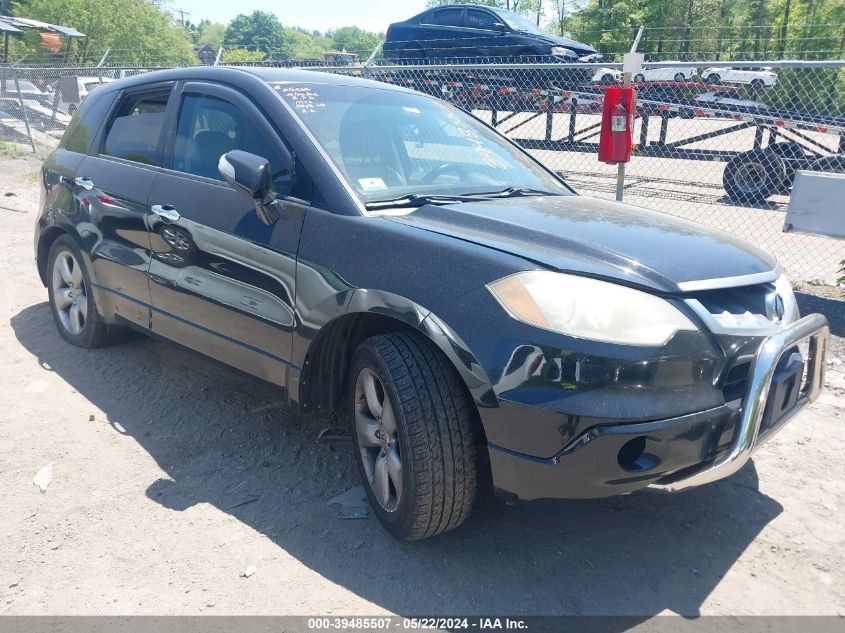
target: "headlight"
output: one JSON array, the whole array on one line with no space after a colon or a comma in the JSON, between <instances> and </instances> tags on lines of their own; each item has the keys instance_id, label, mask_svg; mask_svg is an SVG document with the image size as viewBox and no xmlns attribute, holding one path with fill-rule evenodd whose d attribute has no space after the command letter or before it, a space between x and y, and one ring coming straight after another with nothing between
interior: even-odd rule
<instances>
[{"instance_id":1,"label":"headlight","mask_svg":"<svg viewBox=\"0 0 845 633\"><path fill-rule=\"evenodd\" d=\"M775 292L781 296L783 303L784 313L781 322L786 325L798 320L800 317L800 313L794 293L793 289L786 276L783 273L775 282Z\"/></svg>"},{"instance_id":2,"label":"headlight","mask_svg":"<svg viewBox=\"0 0 845 633\"><path fill-rule=\"evenodd\" d=\"M697 331L692 322L670 303L656 296L616 284L583 277L547 271L529 271L511 275L489 284L488 288L503 308L514 318L534 326L572 336L611 343L639 346L662 346L679 330Z\"/></svg>"},{"instance_id":3,"label":"headlight","mask_svg":"<svg viewBox=\"0 0 845 633\"><path fill-rule=\"evenodd\" d=\"M565 47L559 46L555 46L550 49L550 54L555 56L572 57L577 57L572 50Z\"/></svg>"}]
</instances>

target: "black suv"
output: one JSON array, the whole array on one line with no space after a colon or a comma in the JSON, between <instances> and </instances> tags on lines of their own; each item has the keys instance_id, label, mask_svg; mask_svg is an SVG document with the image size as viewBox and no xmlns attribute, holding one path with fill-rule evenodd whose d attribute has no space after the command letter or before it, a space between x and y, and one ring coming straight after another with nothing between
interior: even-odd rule
<instances>
[{"instance_id":1,"label":"black suv","mask_svg":"<svg viewBox=\"0 0 845 633\"><path fill-rule=\"evenodd\" d=\"M478 494L489 487L512 499L592 497L627 493L651 485L676 488L705 483L734 473L758 446L820 392L828 325L818 313L800 318L792 290L774 258L724 233L643 209L576 195L560 178L486 124L441 100L387 84L311 71L199 67L153 72L103 85L84 100L58 147L43 164L41 207L35 232L35 254L57 329L67 342L87 349L116 342L131 329L168 339L270 382L305 410L339 409L347 421L358 467L375 515L394 536L415 540L453 529L466 519ZM796 345L810 338L805 365ZM97 356L79 355L80 362L96 362Z\"/></svg>"},{"instance_id":2,"label":"black suv","mask_svg":"<svg viewBox=\"0 0 845 633\"><path fill-rule=\"evenodd\" d=\"M451 59L466 61L506 61L515 58L528 58L535 62L573 62L588 56L595 56L597 51L586 44L545 33L523 16L508 10L474 5L448 5L430 9L405 21L391 24L388 29L383 49L386 59L417 61Z\"/></svg>"}]
</instances>

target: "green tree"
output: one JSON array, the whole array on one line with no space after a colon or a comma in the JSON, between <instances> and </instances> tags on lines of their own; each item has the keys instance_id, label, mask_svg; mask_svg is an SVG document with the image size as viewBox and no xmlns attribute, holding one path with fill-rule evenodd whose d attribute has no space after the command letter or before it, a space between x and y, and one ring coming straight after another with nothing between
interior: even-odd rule
<instances>
[{"instance_id":1,"label":"green tree","mask_svg":"<svg viewBox=\"0 0 845 633\"><path fill-rule=\"evenodd\" d=\"M259 51L252 51L241 48L229 48L224 50L221 59L221 63L242 62L247 62L264 61L264 54Z\"/></svg>"},{"instance_id":2,"label":"green tree","mask_svg":"<svg viewBox=\"0 0 845 633\"><path fill-rule=\"evenodd\" d=\"M192 33L192 39L195 44L206 44L218 49L223 44L226 28L226 24L215 23L203 18Z\"/></svg>"},{"instance_id":3,"label":"green tree","mask_svg":"<svg viewBox=\"0 0 845 633\"><path fill-rule=\"evenodd\" d=\"M225 47L244 48L253 51L260 51L269 59L287 59L289 52L286 47L286 36L284 28L274 14L262 11L255 11L250 15L239 14L231 21L226 30L223 42Z\"/></svg>"},{"instance_id":4,"label":"green tree","mask_svg":"<svg viewBox=\"0 0 845 633\"><path fill-rule=\"evenodd\" d=\"M300 29L285 27L285 41L286 55L288 59L307 59L320 58L323 52L323 48L313 35Z\"/></svg>"},{"instance_id":5,"label":"green tree","mask_svg":"<svg viewBox=\"0 0 845 633\"><path fill-rule=\"evenodd\" d=\"M355 26L346 26L338 29L329 33L333 49L340 51L345 50L351 53L357 53L361 58L366 59L384 38L384 34L365 31Z\"/></svg>"},{"instance_id":6,"label":"green tree","mask_svg":"<svg viewBox=\"0 0 845 633\"><path fill-rule=\"evenodd\" d=\"M166 63L195 62L188 33L173 22L171 15L145 0L23 0L15 5L15 14L55 24L66 25L86 34L86 38L79 38L74 45L75 54L81 59L111 47L114 58L127 63ZM19 49L16 53L40 53L37 34L31 33L25 36L22 42L17 42Z\"/></svg>"}]
</instances>

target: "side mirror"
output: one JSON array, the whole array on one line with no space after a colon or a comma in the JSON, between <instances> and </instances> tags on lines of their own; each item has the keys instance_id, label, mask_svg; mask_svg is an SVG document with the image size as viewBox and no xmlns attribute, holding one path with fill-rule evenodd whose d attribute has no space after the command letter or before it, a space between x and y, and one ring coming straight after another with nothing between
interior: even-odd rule
<instances>
[{"instance_id":1,"label":"side mirror","mask_svg":"<svg viewBox=\"0 0 845 633\"><path fill-rule=\"evenodd\" d=\"M277 197L271 189L271 177L269 161L263 157L240 150L233 150L219 157L218 171L232 188L251 200L255 206L259 218L266 224L272 224L278 220L279 214L273 205ZM291 174L293 169L293 158L289 153L279 159L286 163L276 166L280 172Z\"/></svg>"},{"instance_id":2,"label":"side mirror","mask_svg":"<svg viewBox=\"0 0 845 633\"><path fill-rule=\"evenodd\" d=\"M507 27L504 23L500 22L496 22L492 24L494 30L501 32L505 32L509 29Z\"/></svg>"}]
</instances>

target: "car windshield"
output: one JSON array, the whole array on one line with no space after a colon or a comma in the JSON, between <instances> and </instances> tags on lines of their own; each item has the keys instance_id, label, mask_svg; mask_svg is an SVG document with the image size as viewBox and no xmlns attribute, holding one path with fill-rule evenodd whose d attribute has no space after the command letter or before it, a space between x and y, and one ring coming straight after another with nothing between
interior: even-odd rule
<instances>
[{"instance_id":1,"label":"car windshield","mask_svg":"<svg viewBox=\"0 0 845 633\"><path fill-rule=\"evenodd\" d=\"M358 86L273 82L272 86L291 107L365 202L386 201L405 196L458 196L520 190L540 191L558 195L571 193L565 185L505 139L470 116L447 103L418 94Z\"/></svg>"},{"instance_id":2,"label":"car windshield","mask_svg":"<svg viewBox=\"0 0 845 633\"><path fill-rule=\"evenodd\" d=\"M536 25L520 15L508 10L500 9L495 11L505 22L509 26L514 30L537 34L542 34L543 32Z\"/></svg>"}]
</instances>

